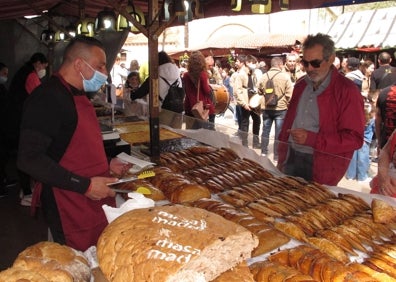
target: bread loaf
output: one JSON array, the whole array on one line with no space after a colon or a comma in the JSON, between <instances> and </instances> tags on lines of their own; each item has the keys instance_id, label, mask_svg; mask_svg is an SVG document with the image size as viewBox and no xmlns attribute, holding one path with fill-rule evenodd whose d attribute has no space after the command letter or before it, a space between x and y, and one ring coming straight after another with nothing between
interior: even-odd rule
<instances>
[{"instance_id":1,"label":"bread loaf","mask_svg":"<svg viewBox=\"0 0 396 282\"><path fill-rule=\"evenodd\" d=\"M98 240L97 251L99 266L106 277L110 282L123 281L152 281L158 282L165 281L169 282L184 281L211 281L222 273L235 266L251 256L251 251L259 244L256 236L241 226L225 219L220 216L202 209L178 205L134 210L124 214L107 226Z\"/></svg>"},{"instance_id":2,"label":"bread loaf","mask_svg":"<svg viewBox=\"0 0 396 282\"><path fill-rule=\"evenodd\" d=\"M184 203L191 202L204 198L210 198L211 194L208 188L204 186L197 184L186 184L176 188L172 193L170 199L172 203Z\"/></svg>"},{"instance_id":3,"label":"bread loaf","mask_svg":"<svg viewBox=\"0 0 396 282\"><path fill-rule=\"evenodd\" d=\"M253 274L250 271L249 267L246 262L243 262L234 267L218 276L213 282L254 282Z\"/></svg>"},{"instance_id":4,"label":"bread loaf","mask_svg":"<svg viewBox=\"0 0 396 282\"><path fill-rule=\"evenodd\" d=\"M16 267L12 267L0 272L0 282L50 282L55 280L50 280L46 277L34 271L28 270L23 269L23 268ZM67 279L63 279L60 281L69 282L67 281L74 282L72 281L74 280L65 278Z\"/></svg>"},{"instance_id":5,"label":"bread loaf","mask_svg":"<svg viewBox=\"0 0 396 282\"><path fill-rule=\"evenodd\" d=\"M371 204L371 208L372 208L374 222L378 223L382 223L389 224L393 222L394 224L396 221L396 209L389 204L381 200L377 199L373 199Z\"/></svg>"},{"instance_id":6,"label":"bread loaf","mask_svg":"<svg viewBox=\"0 0 396 282\"><path fill-rule=\"evenodd\" d=\"M52 242L41 242L27 248L19 254L13 264L12 268L0 273L0 281L32 281L38 281L42 282L46 281L79 282L90 281L91 273L90 268L87 261L82 253L69 247ZM25 280L17 280L19 279L27 279Z\"/></svg>"}]
</instances>

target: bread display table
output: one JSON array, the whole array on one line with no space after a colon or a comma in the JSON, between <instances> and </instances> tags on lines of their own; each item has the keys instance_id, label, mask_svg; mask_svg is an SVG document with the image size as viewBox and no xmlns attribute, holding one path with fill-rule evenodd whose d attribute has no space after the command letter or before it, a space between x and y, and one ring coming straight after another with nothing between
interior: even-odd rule
<instances>
[{"instance_id":1,"label":"bread display table","mask_svg":"<svg viewBox=\"0 0 396 282\"><path fill-rule=\"evenodd\" d=\"M394 232L396 228L396 203L395 199L378 195L371 195L335 187L327 187L301 179L282 175L267 158L260 156L239 144L231 142L228 136L219 132L207 130L175 130L165 127L164 129L173 133L168 136L179 136L171 140L194 140L202 145L186 142L185 147L178 150L168 150L161 154L161 163L154 169L156 176L126 189L136 190L139 186L153 186L156 190L155 197L165 197L167 201L162 201L161 205L171 203L205 210L241 226L253 234L258 240L258 245L253 249L252 257L246 260L249 270L255 281L396 281L395 262L396 238ZM212 281L242 281L238 271L246 271L246 266L238 265L225 273ZM373 207L377 204L386 207L380 211L387 210L389 222L374 221L379 212ZM116 238L106 242L107 248L116 252L119 245ZM95 269L95 281L106 281L101 272ZM120 130L141 132L127 124L120 126ZM110 263L116 269L126 261L121 258ZM199 279L190 281L207 281L199 275ZM146 281L163 281L157 275L155 280ZM114 253L109 252L109 258L114 257ZM253 281L250 277L244 281Z\"/></svg>"},{"instance_id":2,"label":"bread display table","mask_svg":"<svg viewBox=\"0 0 396 282\"><path fill-rule=\"evenodd\" d=\"M161 157L161 166L155 169L158 178L154 178L149 181L162 191L170 202L202 208L217 214L246 228L258 237L259 245L252 251L253 258L247 260L257 281L282 281L280 273L293 277L299 277L308 281L378 281L395 281L394 258L388 256L386 252L392 253L395 246L394 225L384 224L373 221L373 210L371 206L373 199L379 199L396 207L394 199L377 195L370 195L335 187L327 187L296 178L285 176L261 166L263 157L253 157L257 162L239 155L241 151L237 152L226 148L199 146L179 151L163 153ZM184 180L183 176L190 181L194 181L208 188L212 194L210 198L193 199L194 193L185 198L177 196L183 190ZM218 134L211 132L191 132L185 131L183 135L198 134L202 143L208 142L203 136ZM300 264L285 262L285 257L292 257L297 261L304 262L304 269ZM245 156L249 156L249 152L242 152ZM348 277L352 280L339 280ZM379 271L379 264L384 268Z\"/></svg>"}]
</instances>

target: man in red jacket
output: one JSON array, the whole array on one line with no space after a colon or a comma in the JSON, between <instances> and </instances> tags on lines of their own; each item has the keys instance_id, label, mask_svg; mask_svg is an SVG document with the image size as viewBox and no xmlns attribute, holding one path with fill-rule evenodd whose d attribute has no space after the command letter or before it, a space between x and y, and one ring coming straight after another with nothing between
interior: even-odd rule
<instances>
[{"instance_id":1,"label":"man in red jacket","mask_svg":"<svg viewBox=\"0 0 396 282\"><path fill-rule=\"evenodd\" d=\"M279 157L278 168L287 175L297 176L323 184L336 185L344 175L354 151L362 146L365 121L364 114L363 100L358 89L352 81L340 74L333 65L335 57L335 50L334 43L328 35L319 33L315 35L309 35L303 45L303 57L301 61L307 73L305 77L296 82L287 113L279 137L278 153Z\"/></svg>"}]
</instances>

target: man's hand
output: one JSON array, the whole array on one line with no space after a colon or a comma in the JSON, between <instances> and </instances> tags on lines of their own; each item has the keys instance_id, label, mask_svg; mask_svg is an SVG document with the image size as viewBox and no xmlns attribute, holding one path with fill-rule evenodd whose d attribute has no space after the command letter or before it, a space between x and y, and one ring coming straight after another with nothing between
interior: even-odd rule
<instances>
[{"instance_id":1,"label":"man's hand","mask_svg":"<svg viewBox=\"0 0 396 282\"><path fill-rule=\"evenodd\" d=\"M250 111L251 109L248 104L245 104L243 107L245 110Z\"/></svg>"},{"instance_id":2,"label":"man's hand","mask_svg":"<svg viewBox=\"0 0 396 282\"><path fill-rule=\"evenodd\" d=\"M97 176L99 177L92 177L91 180L91 184L89 189L88 190L85 194L87 197L93 200L99 200L108 197L113 197L115 196L115 192L106 185L110 183L114 182L118 180L118 178L108 177L101 177Z\"/></svg>"},{"instance_id":3,"label":"man's hand","mask_svg":"<svg viewBox=\"0 0 396 282\"><path fill-rule=\"evenodd\" d=\"M289 131L291 136L292 136L293 141L297 144L304 145L306 141L308 134L307 130L300 128L296 128L298 129L291 129L287 131Z\"/></svg>"}]
</instances>

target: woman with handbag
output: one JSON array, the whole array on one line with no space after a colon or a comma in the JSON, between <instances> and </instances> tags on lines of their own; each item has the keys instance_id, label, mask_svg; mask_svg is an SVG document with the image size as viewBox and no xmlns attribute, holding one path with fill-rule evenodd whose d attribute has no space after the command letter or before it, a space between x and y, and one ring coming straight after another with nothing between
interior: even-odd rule
<instances>
[{"instance_id":1,"label":"woman with handbag","mask_svg":"<svg viewBox=\"0 0 396 282\"><path fill-rule=\"evenodd\" d=\"M209 84L208 74L207 74L205 58L200 51L193 51L188 61L187 72L185 72L182 79L186 94L184 103L185 115L195 118L193 124L189 127L187 121L187 127L195 129L198 128L203 128L214 129L215 115L215 108L211 98L211 88Z\"/></svg>"}]
</instances>

